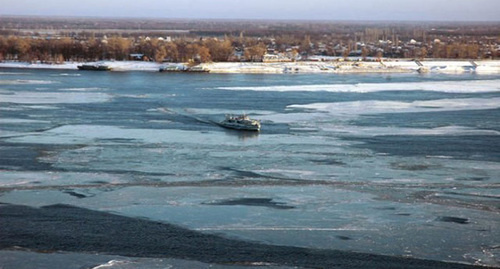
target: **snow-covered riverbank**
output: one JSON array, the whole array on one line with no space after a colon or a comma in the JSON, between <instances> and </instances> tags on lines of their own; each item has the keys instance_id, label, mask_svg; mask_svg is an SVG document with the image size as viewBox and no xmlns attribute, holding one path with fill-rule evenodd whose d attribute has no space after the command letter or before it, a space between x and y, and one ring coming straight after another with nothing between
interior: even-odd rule
<instances>
[{"instance_id":1,"label":"snow-covered riverbank","mask_svg":"<svg viewBox=\"0 0 500 269\"><path fill-rule=\"evenodd\" d=\"M237 62L226 62L206 63L200 64L201 67L213 73L392 73L415 72L448 73L460 73L475 72L481 74L491 74L500 73L500 61L496 60L472 61L463 60L457 61L437 61L432 60L424 61L402 60L392 60L377 62L370 61L320 62L314 61L261 63ZM184 65L181 63L174 63L164 64L152 62L126 61L102 61L97 63L108 66L114 71L149 71L156 72L162 67L169 65ZM62 64L49 64L17 62L0 62L0 68L43 69L62 69L66 70L77 69L77 66L84 63L72 62L66 62Z\"/></svg>"},{"instance_id":2,"label":"snow-covered riverbank","mask_svg":"<svg viewBox=\"0 0 500 269\"><path fill-rule=\"evenodd\" d=\"M112 68L113 71L158 71L162 64L151 62L127 61L100 61L98 62L85 63L79 62L65 62L61 64L49 64L37 63L15 62L0 62L0 68L9 68L32 69L49 69L74 70L78 69L77 66L84 64L93 64L106 65Z\"/></svg>"}]
</instances>

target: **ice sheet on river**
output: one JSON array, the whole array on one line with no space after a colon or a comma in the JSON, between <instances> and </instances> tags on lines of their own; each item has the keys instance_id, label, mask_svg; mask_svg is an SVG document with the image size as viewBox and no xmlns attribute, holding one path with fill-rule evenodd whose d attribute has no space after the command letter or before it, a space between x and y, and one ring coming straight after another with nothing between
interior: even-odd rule
<instances>
[{"instance_id":1,"label":"ice sheet on river","mask_svg":"<svg viewBox=\"0 0 500 269\"><path fill-rule=\"evenodd\" d=\"M31 84L4 85L0 91L1 132L0 143L0 203L30 206L29 212L60 212L69 209L64 204L76 207L68 217L85 217L95 213L110 212L131 221L143 220L133 234L150 224L170 223L204 236L214 235L250 244L359 252L442 261L453 261L498 266L499 187L500 169L498 162L499 114L498 77L417 75L380 76L368 75L249 75L163 74L150 72L106 73L68 71L82 76L69 77L60 71L34 71L28 76L3 75L5 79L27 78ZM249 136L223 129L212 123L230 112L248 112L263 122L262 133ZM125 266L130 259L113 256L84 267ZM71 231L71 221L64 217L43 219L60 221L48 232ZM5 214L13 221L39 228L40 222L22 221L28 214L17 217ZM316 92L324 86L339 91L346 84L353 92ZM66 246L66 239L48 241L34 240L38 246L52 242ZM130 243L141 240L127 240L127 249L134 253L142 251L142 247L130 247ZM78 219L76 225L91 225L100 223ZM18 225L0 225L0 229L18 229ZM57 83L34 85L48 79ZM304 83L316 83L300 92ZM95 253L96 244L88 247L88 251ZM166 241L152 233L157 242ZM45 234L34 230L35 237ZM260 91L236 90L254 88ZM237 88L230 92L221 88Z\"/></svg>"},{"instance_id":2,"label":"ice sheet on river","mask_svg":"<svg viewBox=\"0 0 500 269\"><path fill-rule=\"evenodd\" d=\"M218 262L222 259L236 258L231 251L225 255L202 255L205 245L193 242L198 236L187 236L182 239L184 233L194 233L201 230L205 235L198 235L212 246L220 246L210 234L224 234L226 238L239 239L242 244L237 248L242 255L237 260L249 258L256 261L278 264L291 254L282 253L272 260L253 259L255 252L240 251L259 242L268 246L264 252L268 254L275 250L270 245L291 245L303 248L323 249L333 255L335 249L370 253L376 248L376 253L402 257L423 257L427 259L475 262L480 259L487 264L495 264L487 258L487 252L494 252L498 231L492 228L498 219L490 214L474 210L422 203L396 203L382 198L384 194L377 195L322 186L292 187L270 186L266 188L258 187L201 187L161 188L131 187L105 192L83 199L55 190L38 193L34 191L19 191L6 194L2 201L29 205L46 206L38 209L6 205L0 206L0 212L7 212L3 221L9 224L0 226L11 232L3 234L16 235L18 226L10 223L21 219L12 217L12 210L26 218L37 218L38 214L65 216L64 221L47 217L44 223L25 222L35 234L51 231L55 234L47 244L53 249L55 244L65 251L100 251L92 242L106 236L113 238L103 242L114 242L109 246L103 246L106 253L148 257L177 257L181 253L197 253L194 258L199 261ZM229 203L216 205L214 201L267 200L271 198L288 207L284 209L271 207ZM164 240L157 240L163 234L158 232L159 224L169 228L168 223L179 224L186 228L175 227L178 240L168 237ZM151 242L169 246L180 242L186 247L195 249L189 252L162 251ZM23 237L22 246L44 250L45 246L35 237ZM140 248L120 248L124 241L128 247L129 242L123 230L133 232L136 244L144 245ZM60 236L67 238L67 233L86 232L87 226L89 230L88 236L75 237L80 241L64 241ZM77 207L50 205L51 201L57 201ZM112 217L102 211L112 211L120 216ZM310 263L311 259L297 259L299 263ZM17 238L2 240L4 245ZM79 225L80 229L74 230L70 225ZM111 232L113 227L123 232ZM82 205L91 210L77 208ZM397 193L393 193L395 199L399 197ZM39 242L34 246L30 241ZM108 252L113 248L118 252ZM370 267L374 265L371 257ZM290 250L295 247L283 247ZM132 198L136 203L130 204ZM115 238L118 234L122 239Z\"/></svg>"},{"instance_id":3,"label":"ice sheet on river","mask_svg":"<svg viewBox=\"0 0 500 269\"><path fill-rule=\"evenodd\" d=\"M110 94L98 92L7 92L3 91L5 92L0 93L0 103L32 104L47 104L70 103L78 104L79 103L84 103L105 102L109 101L112 97Z\"/></svg>"},{"instance_id":4,"label":"ice sheet on river","mask_svg":"<svg viewBox=\"0 0 500 269\"><path fill-rule=\"evenodd\" d=\"M217 89L225 90L244 91L273 91L284 92L307 91L341 92L354 92L363 93L387 91L429 91L453 93L471 93L492 92L496 92L500 91L500 80L493 80L454 81L439 81L433 82L429 81L423 82L413 82L399 83L395 82L391 83L368 83L346 84L329 84L307 85L279 86L258 86L250 87L246 86L228 87L218 87Z\"/></svg>"},{"instance_id":5,"label":"ice sheet on river","mask_svg":"<svg viewBox=\"0 0 500 269\"><path fill-rule=\"evenodd\" d=\"M377 101L373 100L367 101L340 102L330 103L318 103L299 105L289 105L288 108L297 108L315 110L328 113L335 116L364 115L388 113L404 113L456 111L465 110L476 110L495 109L500 108L500 97L493 97L491 98L466 98L444 99L421 101L413 101L409 102L399 101Z\"/></svg>"}]
</instances>

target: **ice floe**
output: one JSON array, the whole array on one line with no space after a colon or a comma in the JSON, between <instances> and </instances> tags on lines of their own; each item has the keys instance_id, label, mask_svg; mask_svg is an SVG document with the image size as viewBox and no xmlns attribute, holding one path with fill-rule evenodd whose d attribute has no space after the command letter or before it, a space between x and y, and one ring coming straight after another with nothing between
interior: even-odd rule
<instances>
[{"instance_id":1,"label":"ice floe","mask_svg":"<svg viewBox=\"0 0 500 269\"><path fill-rule=\"evenodd\" d=\"M265 120L277 123L287 123L285 124L319 122L324 121L341 123L358 117L362 115L372 115L390 113L408 113L431 112L495 109L500 108L500 97L494 98L463 98L405 102L401 101L374 101L376 100L324 103L298 104L286 106L288 113L280 113L263 115L259 116L259 120Z\"/></svg>"},{"instance_id":2,"label":"ice floe","mask_svg":"<svg viewBox=\"0 0 500 269\"><path fill-rule=\"evenodd\" d=\"M216 89L226 90L259 91L295 92L300 91L307 91L312 92L316 91L335 92L351 92L364 93L386 91L429 91L453 93L470 93L493 92L500 92L500 80L496 79L494 80L482 80L460 81L417 82L383 83L369 83L347 84L300 85L286 86L268 86L246 87L219 87Z\"/></svg>"},{"instance_id":3,"label":"ice floe","mask_svg":"<svg viewBox=\"0 0 500 269\"><path fill-rule=\"evenodd\" d=\"M388 136L395 135L418 136L418 135L425 136L476 136L481 135L496 136L500 136L500 132L493 130L484 130L461 126L449 126L433 128L405 128L383 127L369 127L347 126L329 126L327 125L320 128L325 131L340 132L346 134L357 136Z\"/></svg>"},{"instance_id":4,"label":"ice floe","mask_svg":"<svg viewBox=\"0 0 500 269\"><path fill-rule=\"evenodd\" d=\"M469 110L474 110L495 109L500 108L500 97L493 98L467 98L443 99L424 101L414 101L410 102L394 101L359 101L347 102L325 103L317 103L301 105L290 105L289 108L294 108L312 110L338 116L347 115L345 116L391 113L404 113L427 112L452 111Z\"/></svg>"},{"instance_id":5,"label":"ice floe","mask_svg":"<svg viewBox=\"0 0 500 269\"><path fill-rule=\"evenodd\" d=\"M18 79L14 80L0 80L0 85L29 85L46 84L50 84L57 83L56 81L44 80L25 80Z\"/></svg>"},{"instance_id":6,"label":"ice floe","mask_svg":"<svg viewBox=\"0 0 500 269\"><path fill-rule=\"evenodd\" d=\"M106 102L110 100L113 96L105 93L93 92L49 92L10 92L10 94L4 94L5 92L0 95L0 103L34 104L46 104L69 103L85 103Z\"/></svg>"},{"instance_id":7,"label":"ice floe","mask_svg":"<svg viewBox=\"0 0 500 269\"><path fill-rule=\"evenodd\" d=\"M0 118L0 124L23 124L42 123L50 123L50 121L38 120L27 119L9 118Z\"/></svg>"},{"instance_id":8,"label":"ice floe","mask_svg":"<svg viewBox=\"0 0 500 269\"><path fill-rule=\"evenodd\" d=\"M103 88L94 87L90 87L88 88L62 88L57 90L62 91L69 91L80 92L97 91L105 91L109 89Z\"/></svg>"}]
</instances>

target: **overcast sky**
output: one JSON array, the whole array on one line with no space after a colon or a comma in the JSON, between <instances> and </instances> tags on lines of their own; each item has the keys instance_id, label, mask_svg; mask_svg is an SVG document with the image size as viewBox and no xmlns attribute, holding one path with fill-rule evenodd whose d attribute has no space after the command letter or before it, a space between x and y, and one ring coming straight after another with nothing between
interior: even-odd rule
<instances>
[{"instance_id":1,"label":"overcast sky","mask_svg":"<svg viewBox=\"0 0 500 269\"><path fill-rule=\"evenodd\" d=\"M427 21L431 20L448 21L500 21L500 0L130 0L0 0L0 15L74 16L127 17L176 18L248 19L287 19L310 20L394 20Z\"/></svg>"}]
</instances>

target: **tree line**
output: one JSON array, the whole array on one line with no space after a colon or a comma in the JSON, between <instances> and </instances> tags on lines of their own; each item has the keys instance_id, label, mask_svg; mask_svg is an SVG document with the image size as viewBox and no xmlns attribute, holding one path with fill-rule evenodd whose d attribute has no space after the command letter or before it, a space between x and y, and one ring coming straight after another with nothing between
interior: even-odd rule
<instances>
[{"instance_id":1,"label":"tree line","mask_svg":"<svg viewBox=\"0 0 500 269\"><path fill-rule=\"evenodd\" d=\"M0 60L14 60L31 62L36 61L58 63L65 61L87 61L110 60L130 60L132 55L141 55L141 60L161 62L165 61L174 62L207 62L211 61L222 62L235 60L234 52L241 46L241 42L227 38L223 40L213 38L190 40L181 38L168 42L162 39L154 38L142 38L138 40L116 36L108 38L91 38L84 40L75 39L70 37L50 38L31 38L15 36L0 36ZM256 61L261 59L266 52L266 45L256 40L247 40L244 45L243 55L246 59Z\"/></svg>"},{"instance_id":2,"label":"tree line","mask_svg":"<svg viewBox=\"0 0 500 269\"><path fill-rule=\"evenodd\" d=\"M224 38L178 37L172 40L154 37L123 37L118 35L98 37L92 36L82 38L65 36L61 37L23 36L12 35L8 36L0 36L0 60L51 63L60 63L68 61L130 60L139 58L145 61L168 62L195 62L260 61L267 52L276 52L287 53L290 58L294 58L299 54L303 56L313 55L336 56L347 57L352 52L358 50L361 57L425 58L430 57L437 58L474 59L488 57L498 57L498 51L491 47L492 55L487 55L483 47L476 43L455 42L423 43L418 47L404 48L395 52L393 46L376 46L372 45L356 48L355 42L347 37L341 40L325 39L326 37L289 35L285 34L271 38L265 38L225 36Z\"/></svg>"}]
</instances>

